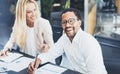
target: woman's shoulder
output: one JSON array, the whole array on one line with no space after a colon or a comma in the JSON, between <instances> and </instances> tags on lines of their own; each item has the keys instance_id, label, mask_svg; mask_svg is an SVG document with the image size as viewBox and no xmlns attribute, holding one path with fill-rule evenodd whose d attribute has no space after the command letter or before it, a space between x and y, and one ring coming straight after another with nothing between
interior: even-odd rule
<instances>
[{"instance_id":1,"label":"woman's shoulder","mask_svg":"<svg viewBox=\"0 0 120 74\"><path fill-rule=\"evenodd\" d=\"M43 22L50 22L46 19L41 17L37 20L42 23Z\"/></svg>"},{"instance_id":2,"label":"woman's shoulder","mask_svg":"<svg viewBox=\"0 0 120 74\"><path fill-rule=\"evenodd\" d=\"M41 27L42 25L42 29L43 28L49 25L50 24L48 20L41 17L42 18L37 19L35 23L35 26L39 27L40 26Z\"/></svg>"}]
</instances>

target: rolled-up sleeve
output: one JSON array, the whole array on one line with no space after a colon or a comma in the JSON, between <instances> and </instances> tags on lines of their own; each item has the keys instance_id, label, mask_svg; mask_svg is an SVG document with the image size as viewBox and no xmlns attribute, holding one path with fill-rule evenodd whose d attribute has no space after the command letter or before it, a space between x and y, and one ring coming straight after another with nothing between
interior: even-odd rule
<instances>
[{"instance_id":1,"label":"rolled-up sleeve","mask_svg":"<svg viewBox=\"0 0 120 74\"><path fill-rule=\"evenodd\" d=\"M40 54L40 55L37 57L41 59L42 63L42 64L50 61L55 59L64 53L63 44L61 39L60 39L56 42L58 43L54 43L56 44L50 48L48 52Z\"/></svg>"}]
</instances>

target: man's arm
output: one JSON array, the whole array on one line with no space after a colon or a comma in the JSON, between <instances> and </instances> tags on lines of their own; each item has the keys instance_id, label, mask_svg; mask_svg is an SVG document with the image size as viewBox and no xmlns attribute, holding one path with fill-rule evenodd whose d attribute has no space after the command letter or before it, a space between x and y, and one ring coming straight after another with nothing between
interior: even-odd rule
<instances>
[{"instance_id":1,"label":"man's arm","mask_svg":"<svg viewBox=\"0 0 120 74\"><path fill-rule=\"evenodd\" d=\"M63 46L65 44L61 43L64 41L60 39L61 40L58 40L56 44L54 45L56 46L51 47L48 51L48 52L40 54L39 56L38 54L38 59L37 57L36 62L32 62L29 64L28 69L28 73L30 74L34 73L35 69L38 68L39 65L50 61L58 57L64 53ZM36 66L35 64L36 63ZM34 67L34 65L35 65L35 66Z\"/></svg>"}]
</instances>

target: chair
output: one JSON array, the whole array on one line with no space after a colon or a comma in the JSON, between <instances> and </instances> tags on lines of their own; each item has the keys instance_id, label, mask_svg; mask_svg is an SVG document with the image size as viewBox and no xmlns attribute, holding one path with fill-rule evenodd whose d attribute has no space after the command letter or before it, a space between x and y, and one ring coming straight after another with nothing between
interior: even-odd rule
<instances>
[{"instance_id":1,"label":"chair","mask_svg":"<svg viewBox=\"0 0 120 74\"><path fill-rule=\"evenodd\" d=\"M104 63L108 72L108 74L120 74L120 47L119 47L112 45L111 45L107 43L103 43L99 42L101 46L103 55Z\"/></svg>"},{"instance_id":2,"label":"chair","mask_svg":"<svg viewBox=\"0 0 120 74\"><path fill-rule=\"evenodd\" d=\"M60 16L61 12L52 12L50 18L51 16L51 23L52 27L53 35L54 42L58 42L57 41L60 37L62 34L63 30L61 24L61 17ZM58 57L56 60L56 64L59 65L60 65L62 58L62 56Z\"/></svg>"},{"instance_id":3,"label":"chair","mask_svg":"<svg viewBox=\"0 0 120 74\"><path fill-rule=\"evenodd\" d=\"M120 74L120 41L115 39L102 36L96 35L95 37L98 41L102 49L103 58L105 66L106 66L106 71L107 69L108 74Z\"/></svg>"}]
</instances>

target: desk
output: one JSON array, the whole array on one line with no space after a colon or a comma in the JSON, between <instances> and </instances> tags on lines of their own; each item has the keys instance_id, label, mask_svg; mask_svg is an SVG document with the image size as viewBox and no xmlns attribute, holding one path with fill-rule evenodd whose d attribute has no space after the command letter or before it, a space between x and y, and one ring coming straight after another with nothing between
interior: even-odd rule
<instances>
[{"instance_id":1,"label":"desk","mask_svg":"<svg viewBox=\"0 0 120 74\"><path fill-rule=\"evenodd\" d=\"M9 71L8 70L8 74L27 74L27 68L19 72ZM67 69L67 70L60 74L81 74L81 73Z\"/></svg>"},{"instance_id":2,"label":"desk","mask_svg":"<svg viewBox=\"0 0 120 74\"><path fill-rule=\"evenodd\" d=\"M20 68L20 71L17 70L17 71L15 71L11 69L16 69L16 68L10 68L7 72L7 74L27 74L27 67L21 70ZM31 59L35 58L31 56L20 52L21 54L25 55L23 57L25 57L26 59L24 59L25 62L22 61L23 63L22 66L21 65L19 65L19 63L18 63L14 65L14 64L12 64L12 66L9 67L12 67L12 66L19 68L18 66L21 66L21 67L23 66L23 67L26 66L26 62L27 62L28 65L30 61L29 62L25 61L28 58L29 61L29 57ZM82 74L65 68L66 70L60 74ZM46 63L41 65L41 64L39 68L40 68L48 64L50 64L55 66L63 68L60 66L51 63ZM17 60L21 59L22 57L18 59ZM11 64L10 62L9 64ZM25 63L25 66L24 63ZM16 60L15 60L16 61ZM1 62L1 61L0 62ZM12 62L13 63L13 62ZM18 64L18 65L17 64Z\"/></svg>"},{"instance_id":3,"label":"desk","mask_svg":"<svg viewBox=\"0 0 120 74\"><path fill-rule=\"evenodd\" d=\"M34 61L33 57L34 59L34 57L31 56L23 53L19 53L15 51L12 51L12 53L22 54L23 55L18 58L13 59L13 61L11 62L6 62L0 61L0 66L4 67L5 68L7 68L7 74L27 74L27 68L30 62ZM12 59L11 56L10 58ZM2 68L1 69L2 71ZM4 70L5 69L3 69L3 70Z\"/></svg>"},{"instance_id":4,"label":"desk","mask_svg":"<svg viewBox=\"0 0 120 74\"><path fill-rule=\"evenodd\" d=\"M45 64L41 66L41 67L37 69L36 74L47 74L45 73L50 74L81 74L81 73L68 69L64 67L53 64L48 62L48 63Z\"/></svg>"}]
</instances>

